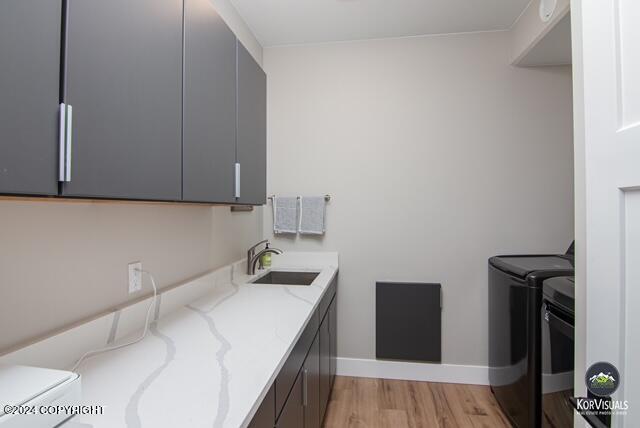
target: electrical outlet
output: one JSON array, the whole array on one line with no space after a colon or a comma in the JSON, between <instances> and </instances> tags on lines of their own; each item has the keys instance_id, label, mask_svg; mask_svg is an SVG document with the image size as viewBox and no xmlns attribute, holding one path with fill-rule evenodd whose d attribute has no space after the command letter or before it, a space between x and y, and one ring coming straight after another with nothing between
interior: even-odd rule
<instances>
[{"instance_id":1,"label":"electrical outlet","mask_svg":"<svg viewBox=\"0 0 640 428\"><path fill-rule=\"evenodd\" d=\"M129 294L134 293L140 291L142 288L142 262L133 262L128 265L128 274Z\"/></svg>"}]
</instances>

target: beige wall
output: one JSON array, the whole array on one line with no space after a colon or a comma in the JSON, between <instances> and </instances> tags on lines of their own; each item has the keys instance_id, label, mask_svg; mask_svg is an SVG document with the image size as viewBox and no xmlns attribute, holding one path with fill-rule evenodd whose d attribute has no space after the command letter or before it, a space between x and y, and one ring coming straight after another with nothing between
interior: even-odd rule
<instances>
[{"instance_id":1,"label":"beige wall","mask_svg":"<svg viewBox=\"0 0 640 428\"><path fill-rule=\"evenodd\" d=\"M487 257L501 253L563 252L573 238L571 68L520 69L510 66L510 32L499 32L450 36L428 37L264 49L264 65L268 74L269 192L284 195L331 193L332 197L328 210L328 231L324 239L275 238L275 245L282 248L339 250L340 254L339 357L375 358L375 280L397 280L442 282L444 291L443 332L443 358L445 363L487 365ZM272 215L265 214L265 232L272 230Z\"/></svg>"},{"instance_id":2,"label":"beige wall","mask_svg":"<svg viewBox=\"0 0 640 428\"><path fill-rule=\"evenodd\" d=\"M174 284L196 275L240 259L248 244L262 235L262 219L259 213L231 213L228 207L185 206L174 204L108 203L100 202L0 201L0 354L15 346L104 311L150 292L148 280L141 294L128 295L127 263L142 260L143 267L153 273L160 287Z\"/></svg>"}]
</instances>

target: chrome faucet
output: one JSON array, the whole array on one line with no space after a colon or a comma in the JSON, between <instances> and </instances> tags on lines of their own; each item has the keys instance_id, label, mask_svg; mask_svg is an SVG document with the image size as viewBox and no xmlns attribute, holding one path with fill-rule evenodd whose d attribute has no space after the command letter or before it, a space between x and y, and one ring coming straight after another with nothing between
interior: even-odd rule
<instances>
[{"instance_id":1,"label":"chrome faucet","mask_svg":"<svg viewBox=\"0 0 640 428\"><path fill-rule=\"evenodd\" d=\"M255 275L256 268L256 264L260 261L262 255L269 253L276 254L282 254L283 252L276 248L270 248L269 246L270 244L268 240L264 240L259 242L250 248L247 253L247 275ZM265 243L265 248L260 251L256 254L256 248ZM260 267L262 268L262 264Z\"/></svg>"}]
</instances>

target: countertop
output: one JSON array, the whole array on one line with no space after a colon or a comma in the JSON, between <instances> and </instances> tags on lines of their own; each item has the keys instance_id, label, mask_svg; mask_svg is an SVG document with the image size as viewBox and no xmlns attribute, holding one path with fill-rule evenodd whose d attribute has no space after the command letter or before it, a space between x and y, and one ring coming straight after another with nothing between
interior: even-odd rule
<instances>
[{"instance_id":1,"label":"countertop","mask_svg":"<svg viewBox=\"0 0 640 428\"><path fill-rule=\"evenodd\" d=\"M255 277L237 273L228 283L219 283L204 297L182 306L161 317L153 324L144 340L132 346L96 356L85 361L78 370L82 377L83 403L104 406L104 414L76 416L71 425L101 427L244 427L248 425L329 285L338 272L338 253L286 253L273 258L273 269L284 270L321 271L311 286L260 285L247 283ZM118 340L115 344L127 342L141 334L141 330Z\"/></svg>"}]
</instances>

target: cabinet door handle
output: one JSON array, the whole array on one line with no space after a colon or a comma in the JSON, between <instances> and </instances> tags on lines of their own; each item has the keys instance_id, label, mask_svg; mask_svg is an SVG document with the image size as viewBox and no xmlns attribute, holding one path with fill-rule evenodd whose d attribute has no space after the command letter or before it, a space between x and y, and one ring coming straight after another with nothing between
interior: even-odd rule
<instances>
[{"instance_id":1,"label":"cabinet door handle","mask_svg":"<svg viewBox=\"0 0 640 428\"><path fill-rule=\"evenodd\" d=\"M304 367L303 372L303 406L307 408L308 402L308 369Z\"/></svg>"},{"instance_id":2,"label":"cabinet door handle","mask_svg":"<svg viewBox=\"0 0 640 428\"><path fill-rule=\"evenodd\" d=\"M241 174L240 163L235 163L235 198L240 198L241 181Z\"/></svg>"},{"instance_id":3,"label":"cabinet door handle","mask_svg":"<svg viewBox=\"0 0 640 428\"><path fill-rule=\"evenodd\" d=\"M59 176L58 180L61 182L65 182L66 162L66 106L65 102L60 104L59 121Z\"/></svg>"},{"instance_id":4,"label":"cabinet door handle","mask_svg":"<svg viewBox=\"0 0 640 428\"><path fill-rule=\"evenodd\" d=\"M66 140L66 146L65 179L66 183L71 181L71 172L72 150L73 121L73 113L72 106L68 104L67 108L66 119L67 119Z\"/></svg>"}]
</instances>

